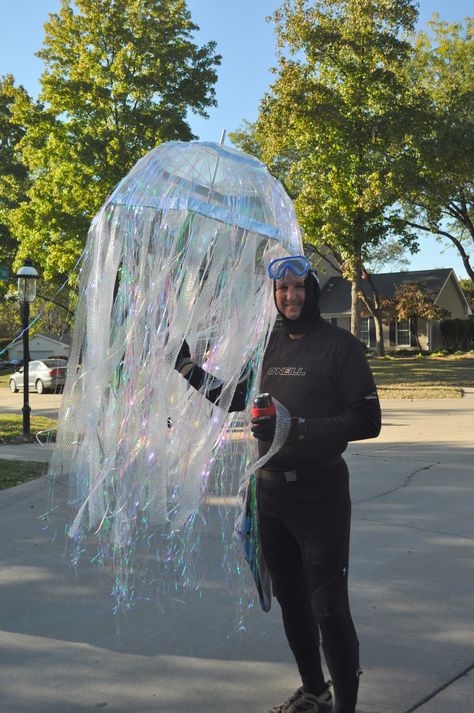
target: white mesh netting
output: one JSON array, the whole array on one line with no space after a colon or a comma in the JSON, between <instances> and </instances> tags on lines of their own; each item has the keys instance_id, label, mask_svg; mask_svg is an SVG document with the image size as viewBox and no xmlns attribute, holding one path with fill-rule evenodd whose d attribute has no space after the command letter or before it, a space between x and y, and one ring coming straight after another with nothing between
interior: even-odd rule
<instances>
[{"instance_id":1,"label":"white mesh netting","mask_svg":"<svg viewBox=\"0 0 474 713\"><path fill-rule=\"evenodd\" d=\"M78 542L92 529L99 539L102 555L113 563L119 587L118 598L127 599L128 569L139 541L149 541L154 530L166 533L168 561L183 559L183 532L188 531L207 491L211 472L240 469L241 475L256 456L255 446L249 439L236 457L236 439L228 437L240 416L226 413L243 368L250 362L256 376L252 389L257 390L261 356L275 317L271 284L265 269L272 258L301 253L301 239L292 204L283 189L258 160L219 144L173 142L159 146L141 159L110 196L91 224L82 267L76 321L66 384L60 410L57 443L49 469L53 478L68 476L74 514L67 534ZM211 404L173 369L183 338L188 341L194 361L225 383L218 407ZM172 536L179 531L180 551L176 551Z\"/></svg>"}]
</instances>

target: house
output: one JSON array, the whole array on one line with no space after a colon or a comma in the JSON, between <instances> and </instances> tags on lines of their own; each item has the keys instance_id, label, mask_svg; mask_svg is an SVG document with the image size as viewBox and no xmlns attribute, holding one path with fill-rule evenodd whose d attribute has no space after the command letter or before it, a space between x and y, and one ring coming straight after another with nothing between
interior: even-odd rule
<instances>
[{"instance_id":1,"label":"house","mask_svg":"<svg viewBox=\"0 0 474 713\"><path fill-rule=\"evenodd\" d=\"M405 283L417 283L423 286L428 297L438 306L446 310L450 318L468 319L472 312L452 268L418 271L407 271L375 274L371 275L376 289L383 298L393 298L395 291ZM351 301L351 284L338 273L336 266L324 262L325 272L321 272L321 297L320 304L322 317L350 331ZM387 350L417 348L413 320L407 319L384 325L384 341ZM417 328L421 349L434 351L444 346L440 330L440 322L436 320L431 321L417 319ZM361 317L360 339L369 347L375 347L375 329L373 317ZM370 296L372 292L370 286L364 280L363 291Z\"/></svg>"},{"instance_id":2,"label":"house","mask_svg":"<svg viewBox=\"0 0 474 713\"><path fill-rule=\"evenodd\" d=\"M63 356L68 357L70 352L71 344L71 338L68 336L59 337L55 335L37 333L30 337L29 344L30 356L32 360L47 358L51 356ZM23 359L23 348L22 339L14 343L8 350L9 360L19 359Z\"/></svg>"}]
</instances>

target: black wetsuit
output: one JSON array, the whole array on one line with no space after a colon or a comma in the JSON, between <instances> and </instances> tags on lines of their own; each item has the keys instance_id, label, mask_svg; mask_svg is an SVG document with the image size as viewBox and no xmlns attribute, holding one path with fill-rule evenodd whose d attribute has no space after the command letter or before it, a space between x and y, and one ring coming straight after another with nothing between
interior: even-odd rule
<instances>
[{"instance_id":1,"label":"black wetsuit","mask_svg":"<svg viewBox=\"0 0 474 713\"><path fill-rule=\"evenodd\" d=\"M380 408L372 375L359 341L346 331L318 318L310 331L294 340L283 329L273 332L264 355L260 391L269 393L286 407L292 416L305 419L303 439L287 442L259 473L258 484L259 525L262 550L271 575L274 592L281 606L285 631L307 691L318 695L325 687L319 651L320 632L326 660L334 686L335 698L334 713L354 713L357 696L359 671L359 646L349 607L347 580L351 507L347 466L341 455L350 441L375 437L380 431ZM218 402L222 385L214 380L198 366L185 378L214 402ZM237 388L229 410L244 410L248 383L243 377ZM258 441L261 456L269 449L270 443Z\"/></svg>"},{"instance_id":2,"label":"black wetsuit","mask_svg":"<svg viewBox=\"0 0 474 713\"><path fill-rule=\"evenodd\" d=\"M350 613L347 586L351 508L347 467L341 455L349 441L375 437L380 432L380 409L371 372L360 344L351 334L320 319L314 329L298 339L292 339L284 330L274 331L264 356L260 391L269 393L286 407L292 416L304 417L306 433L303 440L287 442L262 470L258 483L259 522L262 550L271 574L274 592L281 606L286 635L294 655L306 690L318 695L324 688L319 649L319 631L336 696L334 711L338 713L354 713L357 695L359 667L358 641ZM265 452L269 445L259 441L260 451Z\"/></svg>"}]
</instances>

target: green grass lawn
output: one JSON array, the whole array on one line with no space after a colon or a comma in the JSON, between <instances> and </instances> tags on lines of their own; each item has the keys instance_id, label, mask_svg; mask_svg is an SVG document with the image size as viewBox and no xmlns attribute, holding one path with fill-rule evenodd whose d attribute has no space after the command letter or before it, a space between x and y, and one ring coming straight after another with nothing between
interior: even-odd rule
<instances>
[{"instance_id":1,"label":"green grass lawn","mask_svg":"<svg viewBox=\"0 0 474 713\"><path fill-rule=\"evenodd\" d=\"M0 414L0 445L9 444L18 444L28 442L37 442L36 434L41 431L47 431L50 429L55 429L58 422L52 419L40 416L32 416L30 422L31 436L25 437L22 431L22 415L10 414ZM55 430L45 433L43 438L41 438L42 442L54 440L55 436Z\"/></svg>"},{"instance_id":2,"label":"green grass lawn","mask_svg":"<svg viewBox=\"0 0 474 713\"><path fill-rule=\"evenodd\" d=\"M462 387L474 387L474 355L453 355L444 357L397 357L375 358L370 359L370 363L379 392L380 398L439 398L462 397Z\"/></svg>"},{"instance_id":3,"label":"green grass lawn","mask_svg":"<svg viewBox=\"0 0 474 713\"><path fill-rule=\"evenodd\" d=\"M10 375L14 373L14 369L10 370L0 372L0 388L4 387L8 388L8 383Z\"/></svg>"},{"instance_id":4,"label":"green grass lawn","mask_svg":"<svg viewBox=\"0 0 474 713\"><path fill-rule=\"evenodd\" d=\"M0 414L0 445L11 444L19 444L27 442L36 442L36 433L49 429L55 429L58 423L54 420L45 417L31 416L31 437L23 437L22 426L22 416L11 414ZM11 461L0 458L0 490L12 487L37 478L45 474L48 467L46 463L30 462L19 460ZM42 442L54 440L55 436L55 430L45 434L41 437Z\"/></svg>"},{"instance_id":5,"label":"green grass lawn","mask_svg":"<svg viewBox=\"0 0 474 713\"><path fill-rule=\"evenodd\" d=\"M12 487L28 481L33 480L45 474L47 470L47 464L45 463L18 461L10 461L1 459L0 462L0 490Z\"/></svg>"}]
</instances>

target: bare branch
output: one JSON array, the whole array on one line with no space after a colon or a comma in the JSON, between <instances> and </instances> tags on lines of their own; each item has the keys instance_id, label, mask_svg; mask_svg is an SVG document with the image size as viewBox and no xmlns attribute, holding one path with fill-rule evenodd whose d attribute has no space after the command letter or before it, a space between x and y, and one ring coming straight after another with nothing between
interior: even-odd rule
<instances>
[{"instance_id":1,"label":"bare branch","mask_svg":"<svg viewBox=\"0 0 474 713\"><path fill-rule=\"evenodd\" d=\"M74 312L64 305L49 297L45 297L39 293L37 293L37 297L41 299L45 302L48 302L53 304L63 309L64 310L72 317L74 316Z\"/></svg>"},{"instance_id":2,"label":"bare branch","mask_svg":"<svg viewBox=\"0 0 474 713\"><path fill-rule=\"evenodd\" d=\"M471 279L474 279L474 269L470 263L470 257L466 252L460 240L450 233L440 229L434 229L405 219L404 222L411 227L425 231L430 233L439 235L448 239L455 245L461 257L464 266Z\"/></svg>"}]
</instances>

